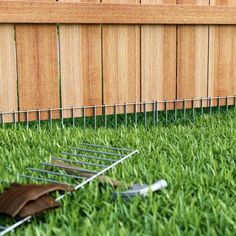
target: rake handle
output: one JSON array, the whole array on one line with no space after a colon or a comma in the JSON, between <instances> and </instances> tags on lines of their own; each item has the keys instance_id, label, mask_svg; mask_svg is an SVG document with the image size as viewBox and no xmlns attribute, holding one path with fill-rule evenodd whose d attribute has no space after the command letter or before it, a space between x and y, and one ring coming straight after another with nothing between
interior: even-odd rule
<instances>
[{"instance_id":1,"label":"rake handle","mask_svg":"<svg viewBox=\"0 0 236 236\"><path fill-rule=\"evenodd\" d=\"M95 176L93 175L95 174L82 171L74 170L74 166L73 166L66 164L62 161L52 160L51 163L56 165L60 165L67 173L76 174L74 173L79 173L80 176L83 177L89 178ZM109 184L116 188L121 186L125 184L124 183L120 181L109 177L104 175L101 175L96 178L102 183L105 184Z\"/></svg>"}]
</instances>

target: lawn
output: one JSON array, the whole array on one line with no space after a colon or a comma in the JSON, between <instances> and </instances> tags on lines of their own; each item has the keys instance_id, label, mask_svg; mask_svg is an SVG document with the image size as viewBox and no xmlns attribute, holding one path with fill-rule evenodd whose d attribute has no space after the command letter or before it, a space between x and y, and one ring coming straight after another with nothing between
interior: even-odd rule
<instances>
[{"instance_id":1,"label":"lawn","mask_svg":"<svg viewBox=\"0 0 236 236\"><path fill-rule=\"evenodd\" d=\"M70 146L77 146L83 141L92 143L109 145L134 149L138 149L140 153L128 160L112 172L115 177L130 182L144 182L151 183L158 179L166 179L169 185L165 190L152 194L145 198L137 197L128 202L124 202L120 199L116 202L111 201L112 188L108 186L101 188L96 181L63 200L61 208L33 219L30 224L26 224L15 231L14 235L102 235L192 235L235 235L236 229L236 140L236 111L231 111L227 113L217 114L210 116L197 117L194 122L182 122L146 128L140 125L136 127L120 127L116 129L110 129L101 128L97 129L67 128L63 129L57 128L50 130L43 127L39 130L33 128L28 130L21 128L16 129L6 127L0 129L0 163L1 181L22 181L16 174L25 172L27 166L37 166L37 162L49 160L50 155L56 155L61 151ZM1 183L0 192L6 183Z\"/></svg>"}]
</instances>

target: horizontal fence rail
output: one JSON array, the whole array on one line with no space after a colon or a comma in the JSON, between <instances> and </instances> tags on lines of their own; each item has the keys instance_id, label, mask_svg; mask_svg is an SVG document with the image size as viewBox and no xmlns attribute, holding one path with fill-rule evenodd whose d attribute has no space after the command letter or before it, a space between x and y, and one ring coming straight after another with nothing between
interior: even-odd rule
<instances>
[{"instance_id":1,"label":"horizontal fence rail","mask_svg":"<svg viewBox=\"0 0 236 236\"><path fill-rule=\"evenodd\" d=\"M17 1L0 1L0 22L3 23L73 23L96 24L236 24L236 7L203 6L171 5L125 4L90 3L58 2L45 2L35 1L31 2Z\"/></svg>"},{"instance_id":2,"label":"horizontal fence rail","mask_svg":"<svg viewBox=\"0 0 236 236\"><path fill-rule=\"evenodd\" d=\"M89 127L95 129L99 127L111 127L116 128L121 125L125 126L141 124L146 127L151 125L155 126L159 124L166 124L176 122L180 120L183 121L194 121L196 118L205 114L211 115L212 113L223 111L228 112L231 108L236 109L236 96L227 96L225 97L214 97L200 98L172 100L145 102L130 103L109 105L88 106L65 108L43 109L21 111L9 112L0 112L0 123L3 127L5 126L4 117L9 115L13 117L15 122L11 123L16 127L21 124L17 121L16 117L23 115L25 116L25 120L21 123L28 129L30 126L39 128L44 125L52 128L54 123L62 128L67 127L78 127L85 128ZM50 113L54 112L61 113L60 117L53 121L52 116L46 121L40 119L40 113L44 112ZM36 121L30 121L28 118L30 114L36 114L38 118ZM82 115L78 117L74 115L76 111L80 111ZM64 118L63 113L68 113L69 111L71 115ZM106 111L111 108L114 111L108 114ZM98 117L97 113L100 109L102 111ZM118 115L117 111L118 109L122 109Z\"/></svg>"}]
</instances>

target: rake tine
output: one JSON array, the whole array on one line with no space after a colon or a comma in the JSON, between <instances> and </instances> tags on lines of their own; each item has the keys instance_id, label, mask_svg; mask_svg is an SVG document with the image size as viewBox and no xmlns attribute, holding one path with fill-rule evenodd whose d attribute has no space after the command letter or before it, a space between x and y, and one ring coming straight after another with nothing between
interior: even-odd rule
<instances>
[{"instance_id":1,"label":"rake tine","mask_svg":"<svg viewBox=\"0 0 236 236\"><path fill-rule=\"evenodd\" d=\"M115 162L118 160L113 159L105 158L94 156L85 155L81 154L78 154L66 152L61 152L61 154L65 155L74 156L81 157L89 159L93 159L98 160L111 162Z\"/></svg>"},{"instance_id":2,"label":"rake tine","mask_svg":"<svg viewBox=\"0 0 236 236\"><path fill-rule=\"evenodd\" d=\"M108 166L106 165L100 164L88 162L84 162L76 160L67 159L65 158L51 157L51 158L55 160L59 160L67 162L76 163L80 164L85 165L95 166L105 168Z\"/></svg>"},{"instance_id":3,"label":"rake tine","mask_svg":"<svg viewBox=\"0 0 236 236\"><path fill-rule=\"evenodd\" d=\"M27 169L34 172L44 173L54 175L65 177L73 178L78 179L84 179L83 177L76 175L74 175L62 173L51 171L41 169L33 168L30 167L28 168Z\"/></svg>"},{"instance_id":4,"label":"rake tine","mask_svg":"<svg viewBox=\"0 0 236 236\"><path fill-rule=\"evenodd\" d=\"M21 174L17 176L19 176L19 177L23 178L36 180L46 182L56 183L61 184L63 183L52 179L43 178L30 176ZM67 184L69 183L64 183Z\"/></svg>"},{"instance_id":5,"label":"rake tine","mask_svg":"<svg viewBox=\"0 0 236 236\"><path fill-rule=\"evenodd\" d=\"M70 149L74 150L87 152L100 154L109 155L113 156L124 157L125 155L117 153L106 152L95 150L81 148L77 148L71 147Z\"/></svg>"},{"instance_id":6,"label":"rake tine","mask_svg":"<svg viewBox=\"0 0 236 236\"><path fill-rule=\"evenodd\" d=\"M81 168L77 167L70 167L71 171L72 170L83 172L95 174L99 173L95 171L94 171ZM42 162L39 164L46 166L48 166L60 168L64 168L64 166L62 165L49 163L43 162Z\"/></svg>"}]
</instances>

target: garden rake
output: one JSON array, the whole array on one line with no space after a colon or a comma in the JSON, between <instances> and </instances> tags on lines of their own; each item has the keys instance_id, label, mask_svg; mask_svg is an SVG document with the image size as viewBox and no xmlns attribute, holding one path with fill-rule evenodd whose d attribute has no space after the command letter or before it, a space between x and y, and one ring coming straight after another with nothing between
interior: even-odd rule
<instances>
[{"instance_id":1,"label":"garden rake","mask_svg":"<svg viewBox=\"0 0 236 236\"><path fill-rule=\"evenodd\" d=\"M120 192L113 192L112 197L113 200L116 200L118 196L120 196L125 200L139 195L140 196L145 196L150 192L155 192L164 188L167 187L167 182L164 180L159 180L152 184L153 185L141 184L131 184L125 183L122 181L117 180L104 175L102 175L97 177L98 180L102 183L109 184L116 188L123 186L126 186L128 189L126 191ZM86 178L91 178L94 174L82 170L78 170L77 167L64 163L63 161L52 159L51 163L55 166L55 167L64 169L67 173L74 174L78 173L81 177L82 176Z\"/></svg>"}]
</instances>

